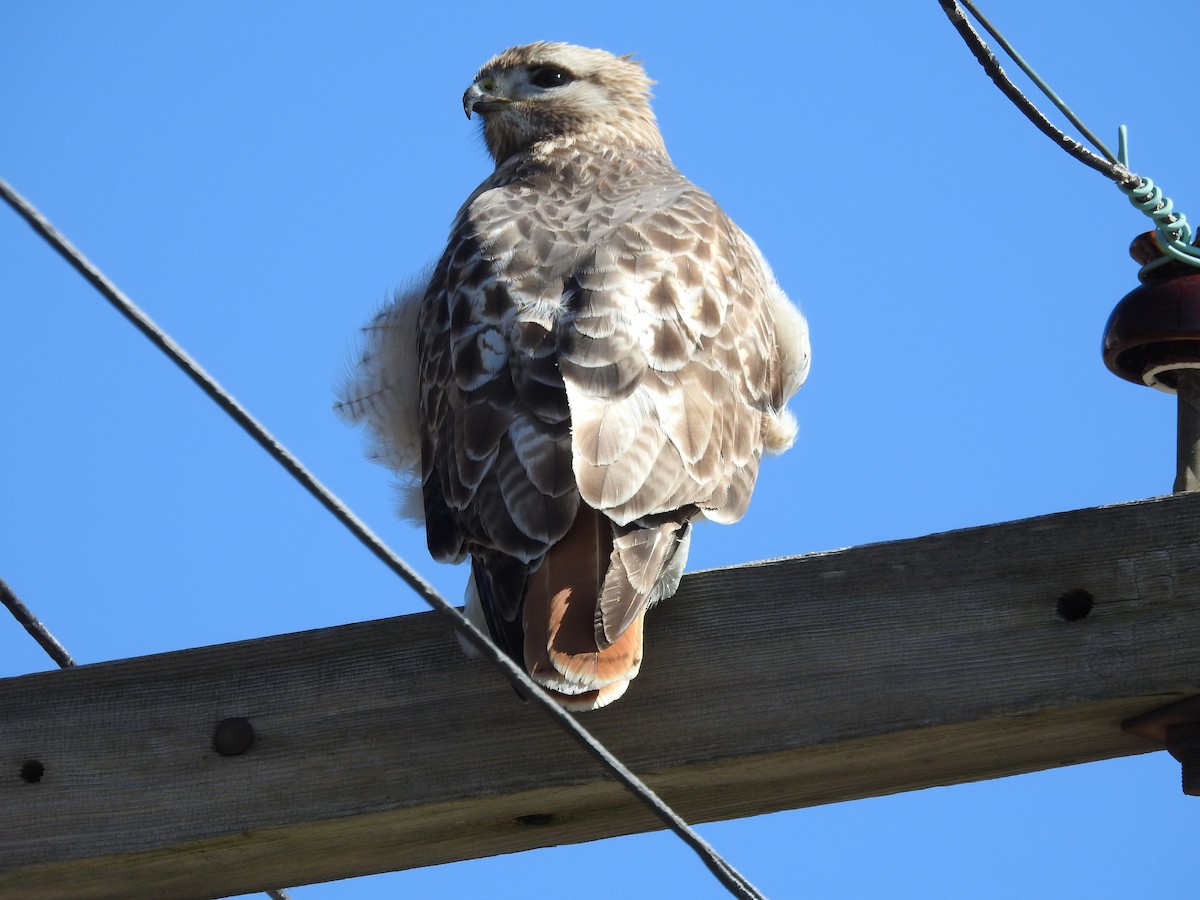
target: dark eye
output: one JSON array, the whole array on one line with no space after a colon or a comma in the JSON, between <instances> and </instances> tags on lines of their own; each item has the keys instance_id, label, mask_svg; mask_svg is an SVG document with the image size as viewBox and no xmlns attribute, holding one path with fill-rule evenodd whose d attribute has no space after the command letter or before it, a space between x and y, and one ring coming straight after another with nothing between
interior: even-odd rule
<instances>
[{"instance_id":1,"label":"dark eye","mask_svg":"<svg viewBox=\"0 0 1200 900\"><path fill-rule=\"evenodd\" d=\"M550 66L543 66L535 69L531 72L530 81L534 86L546 89L565 85L575 80L574 76L562 69Z\"/></svg>"}]
</instances>

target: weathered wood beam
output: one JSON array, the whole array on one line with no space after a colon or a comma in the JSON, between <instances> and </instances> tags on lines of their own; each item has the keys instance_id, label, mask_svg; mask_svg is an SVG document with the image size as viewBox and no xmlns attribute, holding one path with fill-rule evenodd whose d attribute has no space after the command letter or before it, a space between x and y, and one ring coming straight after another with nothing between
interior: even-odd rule
<instances>
[{"instance_id":1,"label":"weathered wood beam","mask_svg":"<svg viewBox=\"0 0 1200 900\"><path fill-rule=\"evenodd\" d=\"M688 818L711 820L1005 775L1153 750L1156 746L1121 732L1121 720L1200 691L1200 497L1196 493L690 575L677 598L650 616L647 663L625 700L585 718L589 728ZM442 620L425 614L24 676L0 681L0 897L209 897L431 864L653 829L658 823L484 664L462 658ZM249 718L257 737L244 755L222 758L211 749L214 726L233 715ZM1057 610L1068 591L1081 612L1093 601L1088 615L1069 622Z\"/></svg>"}]
</instances>

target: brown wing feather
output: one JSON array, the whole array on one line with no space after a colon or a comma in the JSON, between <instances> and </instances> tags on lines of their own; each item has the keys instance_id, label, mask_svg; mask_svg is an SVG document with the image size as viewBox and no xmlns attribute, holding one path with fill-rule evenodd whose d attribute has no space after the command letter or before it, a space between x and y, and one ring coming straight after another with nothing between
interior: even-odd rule
<instances>
[{"instance_id":1,"label":"brown wing feather","mask_svg":"<svg viewBox=\"0 0 1200 900\"><path fill-rule=\"evenodd\" d=\"M710 198L671 169L643 173L642 192L654 196L656 179L673 189L670 206L639 209L593 249L575 279L577 288L558 324L560 356L574 430L573 463L583 499L623 525L691 503L715 521L732 522L744 513L761 458L766 421L782 403L778 359L768 306L773 285L753 246Z\"/></svg>"},{"instance_id":2,"label":"brown wing feather","mask_svg":"<svg viewBox=\"0 0 1200 900\"><path fill-rule=\"evenodd\" d=\"M509 287L496 277L494 260L488 258L470 228L463 226L456 234L435 272L418 325L418 355L421 361L422 460L428 543L435 558L456 562L473 549L504 554L528 563L536 560L569 529L579 503L570 463L571 445L567 405L560 385L555 393L549 381L547 352L529 353L525 347L515 347L512 337L517 321L517 304Z\"/></svg>"},{"instance_id":3,"label":"brown wing feather","mask_svg":"<svg viewBox=\"0 0 1200 900\"><path fill-rule=\"evenodd\" d=\"M607 571L595 610L593 624L595 641L601 648L617 642L632 623L641 619L648 608L675 593L683 573L689 548L692 510L687 508L658 517L641 525L620 527L613 525L612 550Z\"/></svg>"}]
</instances>

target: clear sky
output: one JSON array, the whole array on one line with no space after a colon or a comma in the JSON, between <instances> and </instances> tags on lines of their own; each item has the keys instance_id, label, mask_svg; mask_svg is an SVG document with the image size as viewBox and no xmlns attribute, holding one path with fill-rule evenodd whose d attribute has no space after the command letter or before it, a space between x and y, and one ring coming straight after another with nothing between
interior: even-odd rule
<instances>
[{"instance_id":1,"label":"clear sky","mask_svg":"<svg viewBox=\"0 0 1200 900\"><path fill-rule=\"evenodd\" d=\"M1101 330L1114 304L1137 283L1126 245L1148 225L1111 184L1052 146L991 85L933 1L816 4L640 3L108 3L8 0L0 4L0 171L447 596L460 597L464 571L430 562L420 533L394 517L388 473L362 458L363 439L331 414L332 390L353 355L357 329L398 284L437 255L454 211L491 166L459 99L480 63L507 45L548 38L640 54L656 84L656 110L673 159L753 236L811 321L815 367L794 406L802 428L795 450L765 465L750 513L736 527L703 526L693 542L692 569L830 549L1159 495L1171 490L1174 400L1110 376L1100 361ZM418 612L422 604L349 537L11 213L0 208L0 573L83 663ZM1032 775L706 825L700 830L770 897L1108 897L1193 891L1200 801L1180 796L1176 763L1158 753ZM1200 27L1200 6L1096 0L996 0L983 8L1104 140L1129 124L1133 162L1200 222L1199 125L1187 86ZM704 868L671 836L653 834L296 889L301 900L394 896L522 898L561 891L565 879L585 879L600 893L619 872L623 898L723 896ZM50 664L19 626L0 620L0 677L42 671Z\"/></svg>"}]
</instances>

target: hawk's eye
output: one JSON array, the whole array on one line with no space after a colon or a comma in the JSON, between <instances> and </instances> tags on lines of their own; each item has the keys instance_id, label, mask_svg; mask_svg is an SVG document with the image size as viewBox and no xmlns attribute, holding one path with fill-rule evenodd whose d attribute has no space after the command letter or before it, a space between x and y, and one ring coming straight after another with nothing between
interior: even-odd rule
<instances>
[{"instance_id":1,"label":"hawk's eye","mask_svg":"<svg viewBox=\"0 0 1200 900\"><path fill-rule=\"evenodd\" d=\"M546 89L565 85L576 79L570 73L560 68L549 66L542 66L533 70L530 79L532 84L537 87Z\"/></svg>"}]
</instances>

